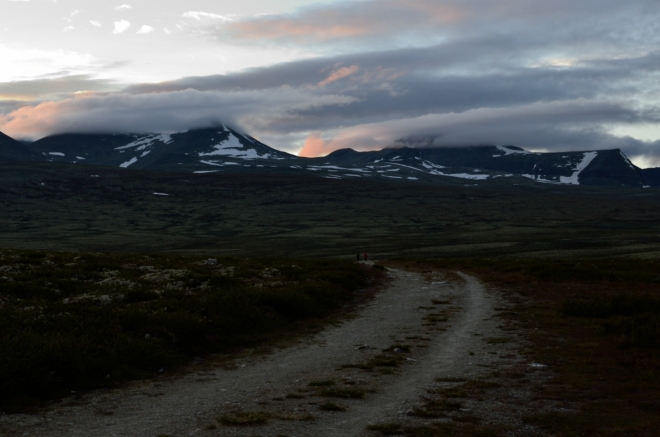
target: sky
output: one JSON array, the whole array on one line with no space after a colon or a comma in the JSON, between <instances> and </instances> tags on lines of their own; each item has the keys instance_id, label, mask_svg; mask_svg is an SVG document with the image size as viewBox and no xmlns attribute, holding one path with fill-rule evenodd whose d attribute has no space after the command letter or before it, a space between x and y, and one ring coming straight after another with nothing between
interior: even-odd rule
<instances>
[{"instance_id":1,"label":"sky","mask_svg":"<svg viewBox=\"0 0 660 437\"><path fill-rule=\"evenodd\" d=\"M574 151L621 148L640 168L660 165L660 0L551 0L350 0L346 1L280 0L196 0L176 1L0 0L0 131L16 138L33 140L52 134L71 132L178 132L222 123L241 130L278 149L306 156L321 156L341 148L371 150L404 145L415 147L491 144L514 145L535 151Z\"/></svg>"}]
</instances>

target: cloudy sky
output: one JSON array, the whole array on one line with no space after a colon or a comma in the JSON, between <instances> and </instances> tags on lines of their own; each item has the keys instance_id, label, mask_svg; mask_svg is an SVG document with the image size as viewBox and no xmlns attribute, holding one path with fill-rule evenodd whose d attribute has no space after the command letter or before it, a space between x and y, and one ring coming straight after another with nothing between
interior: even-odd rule
<instances>
[{"instance_id":1,"label":"cloudy sky","mask_svg":"<svg viewBox=\"0 0 660 437\"><path fill-rule=\"evenodd\" d=\"M130 0L126 3L101 0L0 0L0 130L17 138L34 139L61 132L175 132L222 122L236 127L281 150L308 156L322 155L344 146L366 151L398 144L418 145L511 144L538 151L557 151L620 148L642 167L660 166L660 0L548 0L325 0L190 0L182 1Z\"/></svg>"}]
</instances>

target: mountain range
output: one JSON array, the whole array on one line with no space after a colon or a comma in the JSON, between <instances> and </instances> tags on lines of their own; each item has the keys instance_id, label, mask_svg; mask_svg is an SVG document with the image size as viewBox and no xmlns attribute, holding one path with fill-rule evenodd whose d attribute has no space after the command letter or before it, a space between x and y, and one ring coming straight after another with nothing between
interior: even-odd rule
<instances>
[{"instance_id":1,"label":"mountain range","mask_svg":"<svg viewBox=\"0 0 660 437\"><path fill-rule=\"evenodd\" d=\"M341 149L321 158L303 158L274 149L249 136L225 126L168 134L65 134L49 136L31 143L19 142L0 132L0 162L44 161L120 167L128 169L197 173L275 172L302 173L333 179L366 178L413 181L447 181L449 177L478 183L504 178L518 180L522 177L541 183L554 184L646 187L660 187L660 168L638 169L619 149L576 152L542 153L531 152L515 146L485 145L462 147L387 148L380 151L360 152L350 149Z\"/></svg>"}]
</instances>

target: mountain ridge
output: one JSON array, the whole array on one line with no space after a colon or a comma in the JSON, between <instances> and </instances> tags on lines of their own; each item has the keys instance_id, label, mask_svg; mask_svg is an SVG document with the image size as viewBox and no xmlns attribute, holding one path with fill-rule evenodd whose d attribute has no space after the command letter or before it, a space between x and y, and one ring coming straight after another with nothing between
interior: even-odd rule
<instances>
[{"instance_id":1,"label":"mountain ridge","mask_svg":"<svg viewBox=\"0 0 660 437\"><path fill-rule=\"evenodd\" d=\"M357 152L351 149L340 149L327 156L345 162L364 163L382 160L415 159L435 163L449 168L486 170L508 174L520 175L540 182L595 185L619 185L642 186L648 185L643 170L638 168L618 149L572 152L559 152L543 153L531 152L516 146L502 146L481 145L477 146L420 148L390 148L372 152Z\"/></svg>"},{"instance_id":2,"label":"mountain ridge","mask_svg":"<svg viewBox=\"0 0 660 437\"><path fill-rule=\"evenodd\" d=\"M376 151L360 152L350 148L337 150L324 157L304 158L274 149L249 136L225 126L197 129L179 133L121 134L62 134L46 137L32 143L24 144L0 133L0 162L25 161L40 161L113 166L119 168L197 173L238 172L304 172L323 177L337 179L370 177L411 181L445 181L450 178L479 182L501 178L523 177L541 183L579 185L624 186L639 187L660 186L660 178L657 169L639 169L619 149L545 153L531 152L519 147L510 145L481 145L457 147L394 147Z\"/></svg>"}]
</instances>

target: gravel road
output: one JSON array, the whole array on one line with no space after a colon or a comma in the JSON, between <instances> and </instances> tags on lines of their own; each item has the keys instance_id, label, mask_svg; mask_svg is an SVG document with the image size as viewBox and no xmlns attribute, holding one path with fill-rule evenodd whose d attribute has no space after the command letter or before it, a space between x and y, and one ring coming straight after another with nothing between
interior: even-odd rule
<instances>
[{"instance_id":1,"label":"gravel road","mask_svg":"<svg viewBox=\"0 0 660 437\"><path fill-rule=\"evenodd\" d=\"M502 335L493 316L499 298L486 291L476 278L462 273L448 278L436 273L420 274L397 270L389 270L390 284L354 317L329 328L298 344L264 355L246 355L238 359L234 370L219 368L192 372L177 378L133 385L113 392L97 392L82 396L68 406L54 408L41 414L0 416L0 435L51 436L208 436L224 435L247 436L355 436L368 434L364 427L370 424L406 418L405 412L420 402L420 398L437 377L477 377L501 357L484 351L489 348L484 336ZM344 412L321 411L319 406L328 400L316 389L308 388L311 381L332 381L334 387L349 389L365 394L364 398L331 400L347 408ZM222 426L216 419L221 416L245 412L267 412L272 418L267 424L248 427ZM380 356L390 346L405 344L409 347L388 354L398 354L399 367L376 367L367 371L345 365L365 363Z\"/></svg>"}]
</instances>

